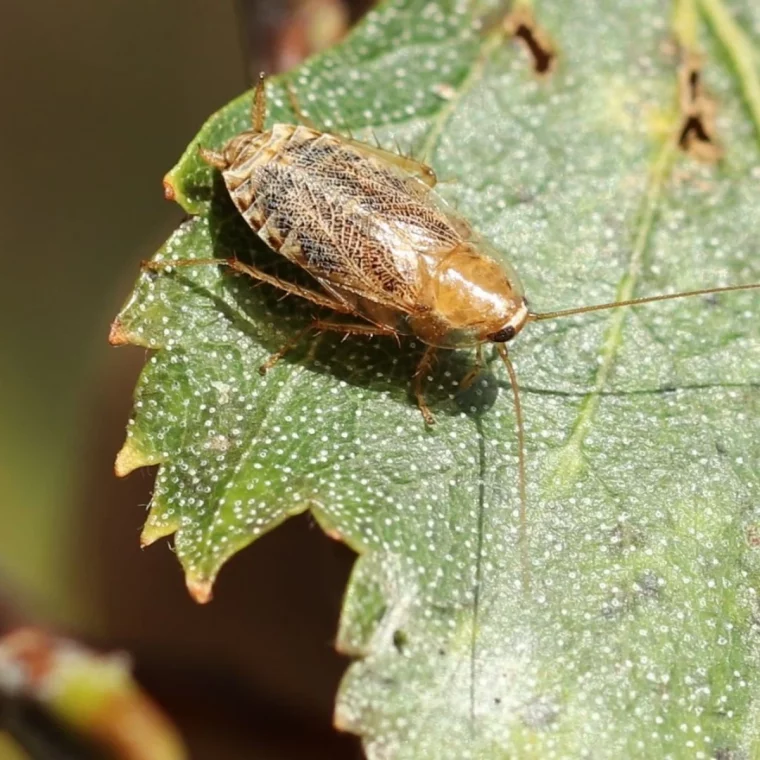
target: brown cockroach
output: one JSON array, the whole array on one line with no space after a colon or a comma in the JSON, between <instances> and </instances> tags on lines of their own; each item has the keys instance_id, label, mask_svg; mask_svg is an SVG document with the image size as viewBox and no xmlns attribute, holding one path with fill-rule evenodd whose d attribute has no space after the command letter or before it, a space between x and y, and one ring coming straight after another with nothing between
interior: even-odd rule
<instances>
[{"instance_id":1,"label":"brown cockroach","mask_svg":"<svg viewBox=\"0 0 760 760\"><path fill-rule=\"evenodd\" d=\"M220 171L232 199L249 226L275 251L305 270L317 283L314 289L294 284L235 259L184 260L146 264L151 269L182 266L223 265L318 305L361 320L351 324L318 320L311 325L315 329L376 336L412 335L427 345L414 376L414 392L426 424L435 422L423 395L423 383L437 349L477 348L477 363L472 378L481 366L482 345L494 343L507 369L513 393L518 438L521 526L526 528L525 461L523 423L517 379L505 345L530 322L685 297L760 288L760 283L709 288L542 313L531 312L516 272L495 253L493 247L475 234L469 224L432 192L437 178L430 167L406 157L338 135L319 131L304 118L305 125L277 124L265 131L266 102L263 74L255 90L252 109L252 128L234 137L219 152L201 148L201 156ZM261 367L264 372L290 348L292 343Z\"/></svg>"}]
</instances>

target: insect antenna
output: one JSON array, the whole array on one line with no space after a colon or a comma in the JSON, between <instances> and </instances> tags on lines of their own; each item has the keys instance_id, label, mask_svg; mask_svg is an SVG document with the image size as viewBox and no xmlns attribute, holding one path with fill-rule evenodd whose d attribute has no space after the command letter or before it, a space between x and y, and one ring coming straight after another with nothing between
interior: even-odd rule
<instances>
[{"instance_id":1,"label":"insect antenna","mask_svg":"<svg viewBox=\"0 0 760 760\"><path fill-rule=\"evenodd\" d=\"M496 347L508 372L513 395L516 422L518 438L518 467L519 489L519 524L520 534L519 538L522 569L523 590L530 589L530 577L527 526L526 460L524 440L524 428L522 407L520 399L517 376L504 343L495 343Z\"/></svg>"},{"instance_id":2,"label":"insect antenna","mask_svg":"<svg viewBox=\"0 0 760 760\"><path fill-rule=\"evenodd\" d=\"M638 305L661 301L671 300L695 296L729 292L753 290L760 289L760 282L750 284L726 286L694 290L671 294L664 294L614 302L573 308L549 312L537 313L529 312L527 321L542 321L591 312Z\"/></svg>"},{"instance_id":3,"label":"insect antenna","mask_svg":"<svg viewBox=\"0 0 760 760\"><path fill-rule=\"evenodd\" d=\"M526 321L539 322L592 312L640 305L695 296L760 289L760 283L716 287L685 291L679 293L658 295L540 313L530 312ZM497 342L496 346L507 369L513 392L518 434L520 496L520 524L524 581L529 582L527 559L527 524L525 507L526 501L526 483L523 421L516 375L504 344Z\"/></svg>"},{"instance_id":4,"label":"insect antenna","mask_svg":"<svg viewBox=\"0 0 760 760\"><path fill-rule=\"evenodd\" d=\"M259 77L254 92L252 104L251 117L253 128L256 132L263 132L266 115L266 97L265 82L266 76L264 72L260 72Z\"/></svg>"}]
</instances>

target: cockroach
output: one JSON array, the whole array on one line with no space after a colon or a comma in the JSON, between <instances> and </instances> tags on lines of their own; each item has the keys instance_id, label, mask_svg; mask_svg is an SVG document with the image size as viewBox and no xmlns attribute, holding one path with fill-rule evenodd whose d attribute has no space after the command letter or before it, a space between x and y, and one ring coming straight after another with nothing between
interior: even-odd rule
<instances>
[{"instance_id":1,"label":"cockroach","mask_svg":"<svg viewBox=\"0 0 760 760\"><path fill-rule=\"evenodd\" d=\"M251 128L232 138L219 152L201 147L202 158L220 171L234 204L249 225L269 247L310 274L316 285L313 289L292 283L235 259L205 259L147 263L152 270L183 266L222 265L337 313L359 319L354 323L317 320L310 327L352 335L414 336L427 345L414 376L414 393L426 424L435 422L424 397L423 384L437 350L475 347L477 359L472 378L482 365L482 346L494 343L506 368L512 389L518 437L520 519L523 535L526 527L526 489L523 417L516 374L505 346L529 323L685 297L757 289L760 283L715 287L540 313L531 312L518 275L470 225L435 194L436 176L430 167L407 157L342 136L320 131L306 120L301 125L279 123L265 131L266 99L263 74L254 91ZM265 372L292 347L291 343L261 367Z\"/></svg>"}]
</instances>

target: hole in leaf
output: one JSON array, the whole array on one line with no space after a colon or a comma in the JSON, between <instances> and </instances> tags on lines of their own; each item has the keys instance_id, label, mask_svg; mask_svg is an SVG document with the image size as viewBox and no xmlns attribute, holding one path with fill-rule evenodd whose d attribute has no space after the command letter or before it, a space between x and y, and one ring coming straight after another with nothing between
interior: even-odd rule
<instances>
[{"instance_id":1,"label":"hole in leaf","mask_svg":"<svg viewBox=\"0 0 760 760\"><path fill-rule=\"evenodd\" d=\"M553 68L557 55L556 50L547 33L537 24L530 8L518 7L504 20L504 27L507 33L519 41L525 48L531 57L534 71L540 75L547 75Z\"/></svg>"},{"instance_id":2,"label":"hole in leaf","mask_svg":"<svg viewBox=\"0 0 760 760\"><path fill-rule=\"evenodd\" d=\"M689 152L694 140L704 143L712 144L712 140L707 132L703 123L699 116L689 116L686 120L679 137L679 144L681 148Z\"/></svg>"},{"instance_id":3,"label":"hole in leaf","mask_svg":"<svg viewBox=\"0 0 760 760\"><path fill-rule=\"evenodd\" d=\"M716 138L715 117L716 106L714 101L704 93L702 86L701 62L694 54L687 54L679 70L679 103L682 116L682 123L678 139L679 147L696 159L710 163L716 162L722 155L722 150Z\"/></svg>"},{"instance_id":4,"label":"hole in leaf","mask_svg":"<svg viewBox=\"0 0 760 760\"><path fill-rule=\"evenodd\" d=\"M537 73L542 74L548 72L555 55L552 50L543 47L533 29L524 24L520 24L515 32L514 36L523 40L534 60L534 69Z\"/></svg>"}]
</instances>

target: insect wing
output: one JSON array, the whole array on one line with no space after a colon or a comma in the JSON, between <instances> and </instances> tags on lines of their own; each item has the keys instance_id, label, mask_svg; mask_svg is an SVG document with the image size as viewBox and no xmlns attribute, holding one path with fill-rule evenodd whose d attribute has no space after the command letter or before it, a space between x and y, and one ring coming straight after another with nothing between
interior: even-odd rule
<instances>
[{"instance_id":1,"label":"insect wing","mask_svg":"<svg viewBox=\"0 0 760 760\"><path fill-rule=\"evenodd\" d=\"M419 310L430 264L437 253L444 254L462 242L463 227L442 206L424 182L378 154L330 135L311 132L314 138L306 140L293 140L271 170L278 174L277 180L261 185L261 192L279 196L264 204L277 209L286 243L279 248L279 252L303 268L324 285L351 292L365 299L409 314ZM281 211L288 208L286 220Z\"/></svg>"}]
</instances>

